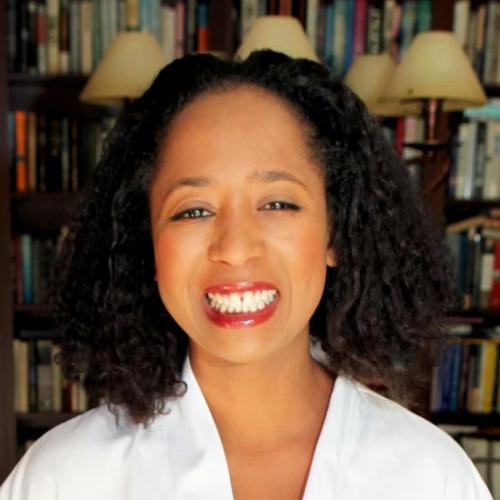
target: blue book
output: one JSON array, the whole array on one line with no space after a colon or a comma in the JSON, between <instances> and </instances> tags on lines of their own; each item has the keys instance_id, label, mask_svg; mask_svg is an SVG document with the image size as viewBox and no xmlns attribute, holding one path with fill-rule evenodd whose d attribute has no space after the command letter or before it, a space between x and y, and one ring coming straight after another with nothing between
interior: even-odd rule
<instances>
[{"instance_id":1,"label":"blue book","mask_svg":"<svg viewBox=\"0 0 500 500\"><path fill-rule=\"evenodd\" d=\"M333 40L334 32L333 34L334 26L334 3L329 3L325 8L325 19L324 42L324 63L331 68L333 64Z\"/></svg>"},{"instance_id":2,"label":"blue book","mask_svg":"<svg viewBox=\"0 0 500 500\"><path fill-rule=\"evenodd\" d=\"M444 351L442 359L440 365L439 374L439 378L441 390L441 400L440 404L439 411L450 411L451 376L452 352L451 345L448 345Z\"/></svg>"},{"instance_id":3,"label":"blue book","mask_svg":"<svg viewBox=\"0 0 500 500\"><path fill-rule=\"evenodd\" d=\"M21 271L22 275L23 304L33 304L32 271L32 238L30 234L21 234L21 261L22 267Z\"/></svg>"},{"instance_id":4,"label":"blue book","mask_svg":"<svg viewBox=\"0 0 500 500\"><path fill-rule=\"evenodd\" d=\"M459 343L452 344L451 382L450 393L450 411L455 412L458 410L459 402L459 393L460 387L461 369L462 361L463 345Z\"/></svg>"},{"instance_id":5,"label":"blue book","mask_svg":"<svg viewBox=\"0 0 500 500\"><path fill-rule=\"evenodd\" d=\"M346 40L345 48L344 67L344 72L348 71L353 61L354 43L354 24L355 4L355 0L347 0L346 11L346 28L345 32Z\"/></svg>"}]
</instances>

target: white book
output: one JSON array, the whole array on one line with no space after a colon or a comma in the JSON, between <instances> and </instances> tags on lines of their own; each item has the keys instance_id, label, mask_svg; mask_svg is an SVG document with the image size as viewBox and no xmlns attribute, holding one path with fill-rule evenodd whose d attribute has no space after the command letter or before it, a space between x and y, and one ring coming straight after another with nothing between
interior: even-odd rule
<instances>
[{"instance_id":1,"label":"white book","mask_svg":"<svg viewBox=\"0 0 500 500\"><path fill-rule=\"evenodd\" d=\"M469 20L470 4L470 0L457 0L454 4L453 27L453 31L460 42L461 46L465 48L467 41Z\"/></svg>"},{"instance_id":2,"label":"white book","mask_svg":"<svg viewBox=\"0 0 500 500\"><path fill-rule=\"evenodd\" d=\"M62 411L62 370L60 365L54 362L54 357L60 353L60 347L54 344L52 346L52 411Z\"/></svg>"},{"instance_id":3,"label":"white book","mask_svg":"<svg viewBox=\"0 0 500 500\"><path fill-rule=\"evenodd\" d=\"M175 59L175 7L170 5L162 5L162 34L161 45L166 57L166 63L169 63Z\"/></svg>"},{"instance_id":4,"label":"white book","mask_svg":"<svg viewBox=\"0 0 500 500\"><path fill-rule=\"evenodd\" d=\"M483 191L483 199L493 200L500 199L500 121L490 120L487 122L486 135L486 157L484 178Z\"/></svg>"},{"instance_id":5,"label":"white book","mask_svg":"<svg viewBox=\"0 0 500 500\"><path fill-rule=\"evenodd\" d=\"M93 3L89 0L82 0L80 3L80 29L81 41L80 45L81 51L80 55L81 71L82 74L90 74L92 70L93 64L92 29L93 31Z\"/></svg>"},{"instance_id":6,"label":"white book","mask_svg":"<svg viewBox=\"0 0 500 500\"><path fill-rule=\"evenodd\" d=\"M47 72L50 74L57 74L59 70L59 0L47 0Z\"/></svg>"},{"instance_id":7,"label":"white book","mask_svg":"<svg viewBox=\"0 0 500 500\"><path fill-rule=\"evenodd\" d=\"M240 40L246 35L253 24L255 20L258 16L259 2L258 0L241 0L240 30Z\"/></svg>"},{"instance_id":8,"label":"white book","mask_svg":"<svg viewBox=\"0 0 500 500\"><path fill-rule=\"evenodd\" d=\"M118 18L119 14L118 7L118 0L109 0L109 27L110 31L109 36L109 44L111 44L116 36L118 32L118 28L119 20Z\"/></svg>"},{"instance_id":9,"label":"white book","mask_svg":"<svg viewBox=\"0 0 500 500\"><path fill-rule=\"evenodd\" d=\"M496 21L497 23L497 10L500 11L500 5L494 0L490 0L487 5L486 20L485 50L484 53L484 63L482 81L487 84L494 84L496 75L496 64L499 50L498 46L500 43L500 36L497 30Z\"/></svg>"},{"instance_id":10,"label":"white book","mask_svg":"<svg viewBox=\"0 0 500 500\"><path fill-rule=\"evenodd\" d=\"M308 0L307 3L306 32L310 42L312 46L315 51L317 50L317 36L318 16L319 0Z\"/></svg>"},{"instance_id":11,"label":"white book","mask_svg":"<svg viewBox=\"0 0 500 500\"><path fill-rule=\"evenodd\" d=\"M460 147L463 148L464 159L463 170L463 194L462 198L469 200L473 198L474 184L474 169L476 157L477 143L477 136L478 122L470 122L466 130L467 133L464 144L463 142Z\"/></svg>"}]
</instances>

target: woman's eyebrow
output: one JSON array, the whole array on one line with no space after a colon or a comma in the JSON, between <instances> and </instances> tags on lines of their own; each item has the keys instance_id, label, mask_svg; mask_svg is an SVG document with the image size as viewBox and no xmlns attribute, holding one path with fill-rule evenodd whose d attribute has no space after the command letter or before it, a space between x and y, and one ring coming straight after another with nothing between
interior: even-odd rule
<instances>
[{"instance_id":1,"label":"woman's eyebrow","mask_svg":"<svg viewBox=\"0 0 500 500\"><path fill-rule=\"evenodd\" d=\"M294 175L288 172L279 170L267 170L265 171L256 171L248 176L248 180L252 182L270 183L280 181L287 181L292 182L301 186L307 190L306 185ZM215 184L215 179L211 177L184 177L176 180L167 192L165 193L164 198L165 199L175 191L181 187L185 186L194 187L203 187Z\"/></svg>"}]
</instances>

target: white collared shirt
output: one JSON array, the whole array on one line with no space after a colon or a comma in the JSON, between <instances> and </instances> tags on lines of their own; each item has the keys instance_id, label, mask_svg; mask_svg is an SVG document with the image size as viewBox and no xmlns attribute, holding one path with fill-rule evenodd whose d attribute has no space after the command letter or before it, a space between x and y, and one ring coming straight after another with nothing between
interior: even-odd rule
<instances>
[{"instance_id":1,"label":"white collared shirt","mask_svg":"<svg viewBox=\"0 0 500 500\"><path fill-rule=\"evenodd\" d=\"M233 500L228 467L221 440L214 421L187 358L183 371L183 380L189 385L185 396L167 403L172 412L157 417L148 428L132 423L122 414L119 425L105 406L91 410L50 430L30 448L0 489L0 500ZM304 500L491 500L491 496L471 461L453 439L426 420L344 376L337 376L327 412L314 454L304 494Z\"/></svg>"}]
</instances>

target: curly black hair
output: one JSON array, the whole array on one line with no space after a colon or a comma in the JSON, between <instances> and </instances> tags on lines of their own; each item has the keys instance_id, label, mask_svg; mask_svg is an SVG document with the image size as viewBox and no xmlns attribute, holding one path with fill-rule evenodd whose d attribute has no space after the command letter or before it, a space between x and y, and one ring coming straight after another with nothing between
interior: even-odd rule
<instances>
[{"instance_id":1,"label":"curly black hair","mask_svg":"<svg viewBox=\"0 0 500 500\"><path fill-rule=\"evenodd\" d=\"M106 141L100 161L85 188L61 250L57 266L53 307L64 338L61 360L65 374L71 379L82 378L92 400L105 400L110 407L123 404L135 422L147 422L164 409L165 399L180 396L184 388L179 373L187 351L187 337L165 308L159 296L155 276L148 193L157 165L157 157L173 117L200 95L249 85L267 91L285 101L308 126L308 144L323 170L333 246L336 252L337 268L329 269L323 295L310 323L311 340L319 342L333 372L345 374L362 381L379 380L387 389L390 396L404 402L423 378L422 361L432 358L437 339L443 336L446 310L457 305L452 273L440 235L432 227L430 215L412 185L404 165L388 143L379 124L368 113L360 99L322 65L303 59L294 59L268 50L255 52L245 61L222 60L210 55L190 55L172 62L161 71L149 89L123 112Z\"/></svg>"}]
</instances>

